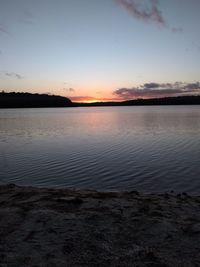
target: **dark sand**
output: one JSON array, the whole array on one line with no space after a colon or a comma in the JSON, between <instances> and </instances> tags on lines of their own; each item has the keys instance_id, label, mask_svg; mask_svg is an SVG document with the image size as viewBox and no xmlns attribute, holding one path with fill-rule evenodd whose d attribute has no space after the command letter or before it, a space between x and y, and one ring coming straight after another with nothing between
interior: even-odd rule
<instances>
[{"instance_id":1,"label":"dark sand","mask_svg":"<svg viewBox=\"0 0 200 267\"><path fill-rule=\"evenodd\" d=\"M64 189L41 189L29 187L20 187L13 185L0 186L0 267L37 267L96 266L139 266L157 267L178 266L183 267L200 266L200 197L191 197L186 194L140 194L136 192L110 193L103 193L92 191L79 191Z\"/></svg>"}]
</instances>

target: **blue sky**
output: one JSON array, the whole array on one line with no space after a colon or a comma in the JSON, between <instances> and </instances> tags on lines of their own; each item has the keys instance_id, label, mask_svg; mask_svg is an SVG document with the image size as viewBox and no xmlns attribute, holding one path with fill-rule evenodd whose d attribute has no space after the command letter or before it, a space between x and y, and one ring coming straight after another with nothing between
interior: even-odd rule
<instances>
[{"instance_id":1,"label":"blue sky","mask_svg":"<svg viewBox=\"0 0 200 267\"><path fill-rule=\"evenodd\" d=\"M22 91L57 94L67 96L77 101L81 100L85 101L117 99L129 99L137 97L145 97L186 94L199 94L200 50L200 19L199 15L200 5L200 0L97 0L0 0L0 90L11 91Z\"/></svg>"}]
</instances>

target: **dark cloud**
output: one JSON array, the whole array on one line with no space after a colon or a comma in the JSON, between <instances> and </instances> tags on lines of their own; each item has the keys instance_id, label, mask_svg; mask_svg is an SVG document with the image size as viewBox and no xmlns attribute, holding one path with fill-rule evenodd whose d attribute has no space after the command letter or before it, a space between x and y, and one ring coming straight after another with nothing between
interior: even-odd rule
<instances>
[{"instance_id":1,"label":"dark cloud","mask_svg":"<svg viewBox=\"0 0 200 267\"><path fill-rule=\"evenodd\" d=\"M142 20L146 22L151 21L157 24L164 26L166 26L166 23L164 18L163 17L162 13L159 9L159 7L158 0L149 0L149 5L142 5L141 7L141 1L139 5L139 1L135 0L114 0L114 1L122 6L127 10L128 10L131 15L135 18Z\"/></svg>"},{"instance_id":2,"label":"dark cloud","mask_svg":"<svg viewBox=\"0 0 200 267\"><path fill-rule=\"evenodd\" d=\"M144 88L149 89L154 88L158 88L159 86L159 84L157 83L145 83L143 86Z\"/></svg>"},{"instance_id":3,"label":"dark cloud","mask_svg":"<svg viewBox=\"0 0 200 267\"><path fill-rule=\"evenodd\" d=\"M142 0L144 1L138 0L115 0L113 1L125 8L131 15L133 17L137 19L141 20L145 22L149 22L149 21L165 27L170 29L173 33L182 33L183 29L180 27L170 27L163 16L162 12L159 8L159 0Z\"/></svg>"},{"instance_id":4,"label":"dark cloud","mask_svg":"<svg viewBox=\"0 0 200 267\"><path fill-rule=\"evenodd\" d=\"M156 83L153 82L149 83L145 83L145 84L141 86L141 88L150 89L158 89L156 88L165 89L170 89L177 88L181 87L183 83L179 82L173 83L175 84L169 83Z\"/></svg>"},{"instance_id":5,"label":"dark cloud","mask_svg":"<svg viewBox=\"0 0 200 267\"><path fill-rule=\"evenodd\" d=\"M197 83L190 83L186 84L184 88L188 90L191 90L200 89L200 82L195 82Z\"/></svg>"},{"instance_id":6,"label":"dark cloud","mask_svg":"<svg viewBox=\"0 0 200 267\"><path fill-rule=\"evenodd\" d=\"M114 91L113 94L116 95L122 99L126 99L145 98L164 97L171 96L185 95L192 94L200 94L200 84L199 82L193 83L187 83L177 82L175 83L165 83L161 84L157 83L147 83L143 85L139 88L121 88Z\"/></svg>"},{"instance_id":7,"label":"dark cloud","mask_svg":"<svg viewBox=\"0 0 200 267\"><path fill-rule=\"evenodd\" d=\"M12 72L6 72L5 75L9 77L13 77L18 79L22 79L23 77L19 74Z\"/></svg>"}]
</instances>

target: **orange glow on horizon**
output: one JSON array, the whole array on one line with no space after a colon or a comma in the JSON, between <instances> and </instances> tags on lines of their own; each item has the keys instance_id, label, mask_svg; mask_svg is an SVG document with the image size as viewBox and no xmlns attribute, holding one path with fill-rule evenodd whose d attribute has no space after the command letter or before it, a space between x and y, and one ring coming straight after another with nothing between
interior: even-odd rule
<instances>
[{"instance_id":1,"label":"orange glow on horizon","mask_svg":"<svg viewBox=\"0 0 200 267\"><path fill-rule=\"evenodd\" d=\"M77 98L75 97L68 97L70 98L72 102L83 103L90 103L105 102L119 102L123 101L123 99L109 98L101 98L103 99L97 98L91 98L91 99L86 97L84 98L85 97L80 97L80 100L78 96Z\"/></svg>"},{"instance_id":2,"label":"orange glow on horizon","mask_svg":"<svg viewBox=\"0 0 200 267\"><path fill-rule=\"evenodd\" d=\"M93 99L95 100L86 100L82 102L85 103L91 103L102 102L104 102L98 99Z\"/></svg>"}]
</instances>

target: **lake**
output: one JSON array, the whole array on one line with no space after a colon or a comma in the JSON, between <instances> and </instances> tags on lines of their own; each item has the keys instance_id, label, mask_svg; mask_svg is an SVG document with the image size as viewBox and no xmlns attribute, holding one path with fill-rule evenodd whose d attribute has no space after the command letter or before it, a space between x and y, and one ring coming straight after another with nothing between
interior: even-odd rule
<instances>
[{"instance_id":1,"label":"lake","mask_svg":"<svg viewBox=\"0 0 200 267\"><path fill-rule=\"evenodd\" d=\"M200 106L131 106L129 107L98 107L64 108L6 109L0 109L0 183L15 183L19 185L27 185L47 187L70 187L103 190L139 190L145 192L165 192L171 190L181 192L200 193Z\"/></svg>"}]
</instances>

